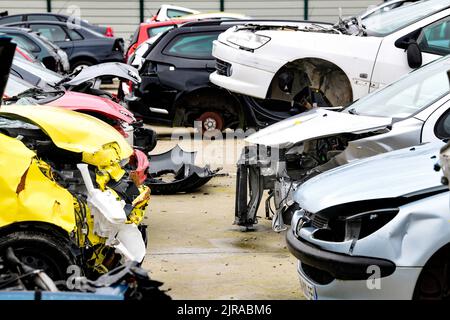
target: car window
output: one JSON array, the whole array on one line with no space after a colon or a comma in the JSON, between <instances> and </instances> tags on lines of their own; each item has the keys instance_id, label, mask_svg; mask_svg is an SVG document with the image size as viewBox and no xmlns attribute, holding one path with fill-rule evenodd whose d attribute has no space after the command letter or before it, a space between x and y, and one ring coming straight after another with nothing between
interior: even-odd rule
<instances>
[{"instance_id":1,"label":"car window","mask_svg":"<svg viewBox=\"0 0 450 320\"><path fill-rule=\"evenodd\" d=\"M172 9L168 9L167 12L167 16L170 18L174 18L179 17L190 14L191 12L184 11L182 10Z\"/></svg>"},{"instance_id":2,"label":"car window","mask_svg":"<svg viewBox=\"0 0 450 320\"><path fill-rule=\"evenodd\" d=\"M67 39L69 39L68 36L61 26L57 25L35 24L30 25L30 27L33 31L38 32L49 40L53 42L64 41Z\"/></svg>"},{"instance_id":3,"label":"car window","mask_svg":"<svg viewBox=\"0 0 450 320\"><path fill-rule=\"evenodd\" d=\"M395 118L402 119L412 116L449 93L450 89L449 79L446 71L450 69L450 59L445 57L427 65L415 71L404 76L399 80L369 95L364 97L347 107L347 112L363 115Z\"/></svg>"},{"instance_id":4,"label":"car window","mask_svg":"<svg viewBox=\"0 0 450 320\"><path fill-rule=\"evenodd\" d=\"M435 23L425 27L422 31L418 39L418 43L422 51L424 52L441 55L446 55L450 53L450 17L446 17L446 18Z\"/></svg>"},{"instance_id":5,"label":"car window","mask_svg":"<svg viewBox=\"0 0 450 320\"><path fill-rule=\"evenodd\" d=\"M212 42L218 38L219 32L209 32L211 33L195 34L185 34L179 35L172 40L166 47L163 52L164 54L176 56L181 57L199 59L213 59L212 54Z\"/></svg>"},{"instance_id":6,"label":"car window","mask_svg":"<svg viewBox=\"0 0 450 320\"><path fill-rule=\"evenodd\" d=\"M52 15L36 15L32 14L34 15L28 15L27 17L27 21L60 21L58 18Z\"/></svg>"},{"instance_id":7,"label":"car window","mask_svg":"<svg viewBox=\"0 0 450 320\"><path fill-rule=\"evenodd\" d=\"M371 15L363 19L363 23L365 26L368 33L380 36L385 36L412 24L424 18L432 15L448 7L448 0L430 0L428 1L421 1L402 6L402 7L375 15Z\"/></svg>"},{"instance_id":8,"label":"car window","mask_svg":"<svg viewBox=\"0 0 450 320\"><path fill-rule=\"evenodd\" d=\"M414 1L403 1L395 2L391 4L388 4L384 6L382 6L369 14L365 15L365 18L370 17L368 16L374 17L375 15L382 14L389 11L402 6L405 5L407 5L417 1L418 0Z\"/></svg>"},{"instance_id":9,"label":"car window","mask_svg":"<svg viewBox=\"0 0 450 320\"><path fill-rule=\"evenodd\" d=\"M74 41L79 40L83 40L83 38L80 33L75 30L76 29L70 28L66 28L66 32L68 33L71 40Z\"/></svg>"},{"instance_id":10,"label":"car window","mask_svg":"<svg viewBox=\"0 0 450 320\"><path fill-rule=\"evenodd\" d=\"M22 15L17 15L19 16L7 16L0 19L0 24L6 24L11 23L18 22L22 21Z\"/></svg>"},{"instance_id":11,"label":"car window","mask_svg":"<svg viewBox=\"0 0 450 320\"><path fill-rule=\"evenodd\" d=\"M150 28L147 30L147 34L149 38L153 37L161 33L174 28L174 25L167 25L169 26L165 26Z\"/></svg>"},{"instance_id":12,"label":"car window","mask_svg":"<svg viewBox=\"0 0 450 320\"><path fill-rule=\"evenodd\" d=\"M449 109L441 117L437 122L435 129L435 134L438 138L443 139L449 139L450 137L450 109Z\"/></svg>"},{"instance_id":13,"label":"car window","mask_svg":"<svg viewBox=\"0 0 450 320\"><path fill-rule=\"evenodd\" d=\"M18 46L23 48L27 50L27 51L34 52L32 53L40 52L40 48L31 40L22 35L16 34L8 34L8 36L12 38L12 39Z\"/></svg>"}]
</instances>

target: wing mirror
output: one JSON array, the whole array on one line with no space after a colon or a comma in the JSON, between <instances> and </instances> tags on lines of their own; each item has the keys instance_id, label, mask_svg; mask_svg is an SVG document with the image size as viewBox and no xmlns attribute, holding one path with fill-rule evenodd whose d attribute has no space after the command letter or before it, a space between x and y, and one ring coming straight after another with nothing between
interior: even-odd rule
<instances>
[{"instance_id":1,"label":"wing mirror","mask_svg":"<svg viewBox=\"0 0 450 320\"><path fill-rule=\"evenodd\" d=\"M416 41L411 41L408 45L406 52L407 52L407 59L409 67L414 69L418 68L422 66L422 53L418 44Z\"/></svg>"}]
</instances>

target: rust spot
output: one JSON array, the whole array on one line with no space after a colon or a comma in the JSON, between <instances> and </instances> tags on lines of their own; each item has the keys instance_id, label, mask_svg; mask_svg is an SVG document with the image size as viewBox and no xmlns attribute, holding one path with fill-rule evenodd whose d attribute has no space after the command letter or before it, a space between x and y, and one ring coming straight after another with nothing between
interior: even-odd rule
<instances>
[{"instance_id":1,"label":"rust spot","mask_svg":"<svg viewBox=\"0 0 450 320\"><path fill-rule=\"evenodd\" d=\"M22 176L20 181L16 189L16 194L19 194L23 189L24 191L25 186L25 183L27 175L29 169L27 169Z\"/></svg>"}]
</instances>

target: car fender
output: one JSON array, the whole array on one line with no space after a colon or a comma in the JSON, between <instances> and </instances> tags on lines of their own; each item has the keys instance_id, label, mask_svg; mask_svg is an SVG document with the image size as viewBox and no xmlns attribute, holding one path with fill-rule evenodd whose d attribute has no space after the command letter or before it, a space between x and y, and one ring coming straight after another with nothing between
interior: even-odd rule
<instances>
[{"instance_id":1,"label":"car fender","mask_svg":"<svg viewBox=\"0 0 450 320\"><path fill-rule=\"evenodd\" d=\"M18 222L35 221L49 223L60 227L69 233L73 230L75 226L74 203L73 196L65 189L45 176L40 169L40 166L45 165L42 161L38 161L34 152L28 149L23 143L16 139L0 134L0 157L2 161L0 165L0 169L2 178L0 181L0 202L3 212L0 218L0 227L4 227Z\"/></svg>"}]
</instances>

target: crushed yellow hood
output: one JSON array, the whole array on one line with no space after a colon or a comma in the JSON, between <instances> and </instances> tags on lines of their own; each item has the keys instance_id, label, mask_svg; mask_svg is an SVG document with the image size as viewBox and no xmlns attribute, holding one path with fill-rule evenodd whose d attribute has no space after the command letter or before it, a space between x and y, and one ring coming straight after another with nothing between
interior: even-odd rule
<instances>
[{"instance_id":1,"label":"crushed yellow hood","mask_svg":"<svg viewBox=\"0 0 450 320\"><path fill-rule=\"evenodd\" d=\"M87 115L57 107L37 105L28 106L20 105L5 105L0 108L0 116L4 116L13 119L29 121L38 126L46 133L59 148L69 151L83 154L83 158L90 159L96 159L95 155L103 150L106 145L110 145L117 143L118 148L114 148L118 151L121 159L129 158L133 152L131 147L120 133L108 124L92 116Z\"/></svg>"}]
</instances>

